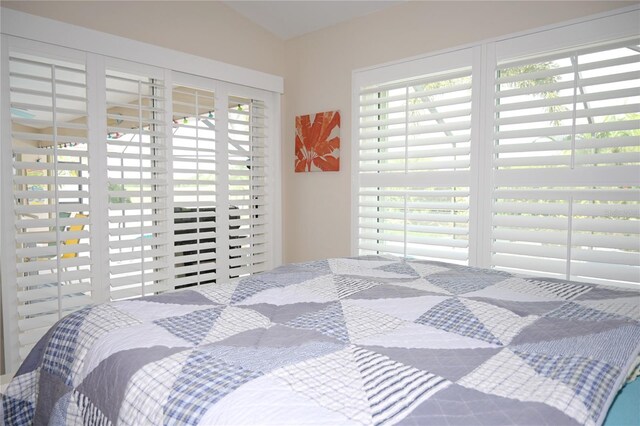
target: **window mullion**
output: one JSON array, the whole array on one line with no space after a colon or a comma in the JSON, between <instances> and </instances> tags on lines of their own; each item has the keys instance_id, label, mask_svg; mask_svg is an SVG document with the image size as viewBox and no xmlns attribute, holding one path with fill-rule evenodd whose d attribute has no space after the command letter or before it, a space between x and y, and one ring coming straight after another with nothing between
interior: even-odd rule
<instances>
[{"instance_id":1,"label":"window mullion","mask_svg":"<svg viewBox=\"0 0 640 426\"><path fill-rule=\"evenodd\" d=\"M229 156L229 127L228 123L229 111L229 99L228 86L220 83L220 87L215 93L216 140L216 254L216 266L218 282L226 282L229 278L230 261L229 256L230 239L229 237L230 225L229 180L229 166L228 162Z\"/></svg>"},{"instance_id":2,"label":"window mullion","mask_svg":"<svg viewBox=\"0 0 640 426\"><path fill-rule=\"evenodd\" d=\"M93 297L96 303L106 302L110 300L108 275L109 267L108 204L107 161L107 151L106 140L108 131L106 125L105 66L103 56L87 53L87 88L88 110L88 130L89 140L96 143L89 143L89 179L92 190L90 194L91 251L92 265L92 275L91 284Z\"/></svg>"},{"instance_id":3,"label":"window mullion","mask_svg":"<svg viewBox=\"0 0 640 426\"><path fill-rule=\"evenodd\" d=\"M2 42L0 46L0 60L2 64L0 68L0 91L3 95L0 100L1 138L5 143L0 144L0 193L1 199L0 206L1 212L0 235L3 241L16 241L14 188L13 175L13 161L12 144L7 142L12 140L11 129L10 99L8 95L10 91L9 65L9 38L1 34ZM16 256L6 254L15 248L15 244L3 244L0 259L1 264L2 306L3 340L5 372L12 373L17 370L20 361L19 354L20 345L19 339L17 295Z\"/></svg>"},{"instance_id":4,"label":"window mullion","mask_svg":"<svg viewBox=\"0 0 640 426\"><path fill-rule=\"evenodd\" d=\"M164 113L158 115L164 123L164 130L165 152L164 162L166 181L167 184L165 188L166 195L165 200L166 210L166 238L167 280L165 280L165 290L170 290L175 276L175 222L173 172L173 127L171 124L173 121L173 73L169 70L164 70L163 80L164 82L164 102L161 108Z\"/></svg>"}]
</instances>

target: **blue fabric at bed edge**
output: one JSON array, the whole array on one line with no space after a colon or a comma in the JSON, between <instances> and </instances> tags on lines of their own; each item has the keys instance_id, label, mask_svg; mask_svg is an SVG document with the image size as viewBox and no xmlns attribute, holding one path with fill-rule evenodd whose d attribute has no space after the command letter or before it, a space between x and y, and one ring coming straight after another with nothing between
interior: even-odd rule
<instances>
[{"instance_id":1,"label":"blue fabric at bed edge","mask_svg":"<svg viewBox=\"0 0 640 426\"><path fill-rule=\"evenodd\" d=\"M637 379L632 382L625 385L615 399L602 426L636 426L640 425L640 379Z\"/></svg>"}]
</instances>

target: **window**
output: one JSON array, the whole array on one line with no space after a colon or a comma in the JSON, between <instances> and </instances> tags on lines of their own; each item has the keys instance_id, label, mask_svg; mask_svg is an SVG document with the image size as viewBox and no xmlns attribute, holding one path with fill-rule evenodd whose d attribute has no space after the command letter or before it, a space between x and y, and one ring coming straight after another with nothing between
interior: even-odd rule
<instances>
[{"instance_id":1,"label":"window","mask_svg":"<svg viewBox=\"0 0 640 426\"><path fill-rule=\"evenodd\" d=\"M637 39L497 64L494 178L492 240L492 267L530 274L543 273L550 276L595 282L636 282L640 279L638 266L640 239L639 203L640 193L640 57Z\"/></svg>"},{"instance_id":2,"label":"window","mask_svg":"<svg viewBox=\"0 0 640 426\"><path fill-rule=\"evenodd\" d=\"M3 189L3 241L15 241L15 256L2 256L4 345L8 372L13 370L51 325L65 315L89 304L147 296L171 289L228 281L272 268L278 256L273 243L275 180L276 147L271 131L277 121L275 93L177 72L149 65L3 36L3 63L9 65L2 91L3 104L10 107L2 114L9 130L2 135L12 142L2 145L2 180L11 186Z\"/></svg>"},{"instance_id":3,"label":"window","mask_svg":"<svg viewBox=\"0 0 640 426\"><path fill-rule=\"evenodd\" d=\"M358 245L360 253L390 253L398 255L441 260L467 264L469 252L469 218L472 91L472 50L459 52L449 61L436 58L428 65L438 68L435 72L418 77L362 86L359 93L358 134L359 143L357 204L358 214Z\"/></svg>"},{"instance_id":4,"label":"window","mask_svg":"<svg viewBox=\"0 0 640 426\"><path fill-rule=\"evenodd\" d=\"M354 221L358 232L352 237L358 254L387 253L495 268L517 273L617 285L640 284L640 41L636 35L637 10L592 21L535 33L354 73L356 129L354 140L358 140L358 158L354 160Z\"/></svg>"},{"instance_id":5,"label":"window","mask_svg":"<svg viewBox=\"0 0 640 426\"><path fill-rule=\"evenodd\" d=\"M189 76L180 76L181 82L173 86L173 137L172 158L174 229L174 286L184 287L234 279L270 269L270 235L269 160L267 102L262 94L245 89L234 88L236 92L253 92L243 96L230 95L224 86L204 79L195 80Z\"/></svg>"},{"instance_id":6,"label":"window","mask_svg":"<svg viewBox=\"0 0 640 426\"><path fill-rule=\"evenodd\" d=\"M15 336L20 342L20 356L25 356L27 351L58 318L91 302L92 257L90 253L90 236L89 201L90 197L88 136L87 125L86 69L81 56L77 61L55 60L33 54L13 51L8 58L10 87L11 143L9 147L13 168L11 187L13 195L12 209L15 232L15 274L12 278L13 295L16 306Z\"/></svg>"},{"instance_id":7,"label":"window","mask_svg":"<svg viewBox=\"0 0 640 426\"><path fill-rule=\"evenodd\" d=\"M219 267L216 255L216 218L225 206L221 206L218 200L216 164L216 157L220 155L216 139L216 112L215 93L210 90L193 88L183 85L173 85L173 150L172 158L174 229L174 286L179 287L212 283L216 281Z\"/></svg>"},{"instance_id":8,"label":"window","mask_svg":"<svg viewBox=\"0 0 640 426\"><path fill-rule=\"evenodd\" d=\"M268 221L267 210L268 201L267 194L268 189L267 172L266 118L267 110L264 101L231 95L228 99L228 169L228 189L230 207L229 212L229 278L240 277L267 270L268 237L267 228Z\"/></svg>"},{"instance_id":9,"label":"window","mask_svg":"<svg viewBox=\"0 0 640 426\"><path fill-rule=\"evenodd\" d=\"M109 245L109 273L110 299L115 300L155 294L172 286L168 281L168 235L167 186L172 183L167 179L167 148L165 139L163 111L165 102L164 95L165 89L163 81L150 75L138 74L107 68L105 75L106 91L106 116L107 178Z\"/></svg>"}]
</instances>

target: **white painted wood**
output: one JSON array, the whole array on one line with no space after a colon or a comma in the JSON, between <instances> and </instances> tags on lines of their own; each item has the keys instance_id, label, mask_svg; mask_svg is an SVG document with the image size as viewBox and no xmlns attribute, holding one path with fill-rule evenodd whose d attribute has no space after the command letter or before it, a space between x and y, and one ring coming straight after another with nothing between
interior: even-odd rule
<instances>
[{"instance_id":1,"label":"white painted wood","mask_svg":"<svg viewBox=\"0 0 640 426\"><path fill-rule=\"evenodd\" d=\"M272 160L269 164L269 180L272 184L270 192L270 198L271 202L269 206L270 228L271 241L270 245L271 261L271 266L276 267L282 265L283 261L282 249L283 245L283 221L282 208L283 176L284 170L281 152L282 150L281 131L281 95L277 93L270 93L271 101L267 104L272 106L270 107L272 116L270 121L271 125L269 135L269 152Z\"/></svg>"},{"instance_id":2,"label":"white painted wood","mask_svg":"<svg viewBox=\"0 0 640 426\"><path fill-rule=\"evenodd\" d=\"M175 235L174 189L173 180L173 129L171 124L173 119L172 113L173 109L173 90L174 84L173 77L174 73L164 68L162 79L165 85L165 92L162 119L164 123L164 136L166 150L165 161L165 171L167 179L170 183L166 186L166 197L165 202L167 218L165 228L167 234L166 257L166 267L168 279L164 281L165 290L170 290L176 287L173 281L175 274L175 251L174 249Z\"/></svg>"},{"instance_id":3,"label":"white painted wood","mask_svg":"<svg viewBox=\"0 0 640 426\"><path fill-rule=\"evenodd\" d=\"M405 79L418 79L426 73L436 75L441 72L447 72L453 75L452 70L467 66L473 61L472 50L468 48L461 48L443 53L438 53L424 57L412 59L395 64L373 68L365 72L361 72L355 71L359 74L358 81L359 86L355 90L365 90L370 86Z\"/></svg>"},{"instance_id":4,"label":"white painted wood","mask_svg":"<svg viewBox=\"0 0 640 426\"><path fill-rule=\"evenodd\" d=\"M352 76L351 99L351 115L352 119L351 128L351 186L350 209L350 252L351 256L357 256L359 253L358 241L359 229L359 208L358 203L359 199L360 179L360 164L359 160L360 148L359 134L360 124L359 120L360 114L360 97L361 89L364 85L362 79L363 73L353 72Z\"/></svg>"},{"instance_id":5,"label":"white painted wood","mask_svg":"<svg viewBox=\"0 0 640 426\"><path fill-rule=\"evenodd\" d=\"M5 143L0 144L0 241L4 242L0 247L0 255L2 290L3 340L5 371L10 374L17 370L19 359L18 345L16 343L18 331L17 293L15 254L15 239L13 190L12 179L13 169L12 158L11 130L10 101L9 96L0 96L0 136ZM8 64L9 60L9 38L2 36L0 48L0 63L4 65L0 69L0 93L8 95L10 85Z\"/></svg>"},{"instance_id":6,"label":"white painted wood","mask_svg":"<svg viewBox=\"0 0 640 426\"><path fill-rule=\"evenodd\" d=\"M472 53L472 106L471 117L470 172L471 176L482 176L480 172L483 161L482 155L483 149L482 143L483 137L484 122L481 118L482 107L481 98L484 72L483 63L483 46L475 46ZM480 266L481 262L482 226L483 197L486 196L486 188L482 186L482 177L478 179L471 179L469 186L470 195L469 220L469 231L468 260L470 266Z\"/></svg>"},{"instance_id":7,"label":"white painted wood","mask_svg":"<svg viewBox=\"0 0 640 426\"><path fill-rule=\"evenodd\" d=\"M142 63L173 70L207 77L236 84L254 87L283 94L284 83L282 77L221 62L105 33L32 15L2 7L1 20L1 32L5 34L94 53L110 57Z\"/></svg>"},{"instance_id":8,"label":"white painted wood","mask_svg":"<svg viewBox=\"0 0 640 426\"><path fill-rule=\"evenodd\" d=\"M216 86L215 94L216 118L216 127L223 130L216 134L216 138L219 143L219 150L217 154L222 160L217 164L219 181L218 179L216 186L217 196L217 203L216 210L222 213L216 215L216 228L223 230L229 230L230 224L229 213L230 215L230 207L228 183L229 166L227 161L223 160L228 158L228 145L229 139L227 130L228 128L228 115L229 93L230 88L227 84L221 83ZM218 247L216 265L218 282L225 283L229 282L229 249L230 240L228 232L219 232L215 242Z\"/></svg>"},{"instance_id":9,"label":"white painted wood","mask_svg":"<svg viewBox=\"0 0 640 426\"><path fill-rule=\"evenodd\" d=\"M494 146L492 121L495 113L495 102L494 87L495 73L487 71L495 69L495 45L490 43L482 45L481 86L481 105L479 117L480 123L478 146L478 163L479 171L491 170ZM493 173L480 173L478 175L478 227L479 239L477 249L477 266L487 268L491 267L491 250L492 232L491 213L493 209L493 199L494 177Z\"/></svg>"},{"instance_id":10,"label":"white painted wood","mask_svg":"<svg viewBox=\"0 0 640 426\"><path fill-rule=\"evenodd\" d=\"M640 22L640 10L637 4L628 8L611 11L603 14L563 23L550 27L532 30L522 34L508 36L496 42L496 57L499 62L506 59L514 60L558 49L560 45L564 48L575 47L601 43L638 36L638 22Z\"/></svg>"},{"instance_id":11,"label":"white painted wood","mask_svg":"<svg viewBox=\"0 0 640 426\"><path fill-rule=\"evenodd\" d=\"M105 93L105 65L103 56L90 54L87 57L87 96L95 102L89 102L89 139L97 142L89 145L90 155L90 188L107 188L107 147L105 142L107 131L107 117ZM108 198L98 191L93 191L90 197L90 206L91 236L92 280L92 295L96 303L108 302L110 300L108 275L109 267L109 237L108 222L104 217L108 207Z\"/></svg>"}]
</instances>

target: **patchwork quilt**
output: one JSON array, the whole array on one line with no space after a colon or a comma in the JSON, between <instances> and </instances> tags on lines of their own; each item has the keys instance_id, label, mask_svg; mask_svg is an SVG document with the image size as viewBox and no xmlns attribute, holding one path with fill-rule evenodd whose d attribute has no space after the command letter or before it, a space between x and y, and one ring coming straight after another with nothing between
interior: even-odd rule
<instances>
[{"instance_id":1,"label":"patchwork quilt","mask_svg":"<svg viewBox=\"0 0 640 426\"><path fill-rule=\"evenodd\" d=\"M334 259L285 266L232 283L216 284L143 298L87 307L60 320L34 348L2 396L3 424L159 425L163 424L288 425L474 424L601 425L614 396L637 361L640 349L640 292L558 280L518 278L503 272L432 262L370 256Z\"/></svg>"}]
</instances>

